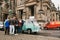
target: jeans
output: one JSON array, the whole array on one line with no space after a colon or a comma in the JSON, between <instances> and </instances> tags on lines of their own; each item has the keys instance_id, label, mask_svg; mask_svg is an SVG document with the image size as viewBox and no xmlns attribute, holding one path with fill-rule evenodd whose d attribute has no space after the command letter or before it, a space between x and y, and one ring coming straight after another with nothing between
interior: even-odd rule
<instances>
[{"instance_id":1,"label":"jeans","mask_svg":"<svg viewBox=\"0 0 60 40\"><path fill-rule=\"evenodd\" d=\"M9 35L9 27L5 27L5 34Z\"/></svg>"},{"instance_id":2,"label":"jeans","mask_svg":"<svg viewBox=\"0 0 60 40\"><path fill-rule=\"evenodd\" d=\"M15 26L15 34L19 32L18 31L19 27L17 26Z\"/></svg>"},{"instance_id":3,"label":"jeans","mask_svg":"<svg viewBox=\"0 0 60 40\"><path fill-rule=\"evenodd\" d=\"M14 30L15 31L14 25L10 25L10 34L14 34Z\"/></svg>"}]
</instances>

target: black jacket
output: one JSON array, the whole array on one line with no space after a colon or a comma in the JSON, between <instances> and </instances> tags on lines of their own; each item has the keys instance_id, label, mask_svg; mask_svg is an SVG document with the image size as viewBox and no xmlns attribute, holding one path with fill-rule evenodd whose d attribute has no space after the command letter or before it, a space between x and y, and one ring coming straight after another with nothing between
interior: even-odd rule
<instances>
[{"instance_id":1,"label":"black jacket","mask_svg":"<svg viewBox=\"0 0 60 40\"><path fill-rule=\"evenodd\" d=\"M15 20L9 20L10 24L11 25L15 25Z\"/></svg>"}]
</instances>

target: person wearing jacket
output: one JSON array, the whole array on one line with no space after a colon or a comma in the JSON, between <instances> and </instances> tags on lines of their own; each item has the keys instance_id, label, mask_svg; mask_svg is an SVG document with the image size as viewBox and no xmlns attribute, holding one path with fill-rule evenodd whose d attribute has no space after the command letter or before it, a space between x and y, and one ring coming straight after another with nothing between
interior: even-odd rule
<instances>
[{"instance_id":1,"label":"person wearing jacket","mask_svg":"<svg viewBox=\"0 0 60 40\"><path fill-rule=\"evenodd\" d=\"M10 23L10 35L14 34L15 29L14 24L15 26L15 17L11 17L9 21Z\"/></svg>"},{"instance_id":2,"label":"person wearing jacket","mask_svg":"<svg viewBox=\"0 0 60 40\"><path fill-rule=\"evenodd\" d=\"M5 35L9 35L9 27L10 23L9 22L9 18L7 18L4 23L5 31Z\"/></svg>"},{"instance_id":3,"label":"person wearing jacket","mask_svg":"<svg viewBox=\"0 0 60 40\"><path fill-rule=\"evenodd\" d=\"M18 19L19 23L18 22L19 28L18 29L18 33L21 33L22 31L22 20L20 19Z\"/></svg>"},{"instance_id":4,"label":"person wearing jacket","mask_svg":"<svg viewBox=\"0 0 60 40\"><path fill-rule=\"evenodd\" d=\"M19 26L19 22L16 16L15 23L15 35L19 35L17 34L18 32Z\"/></svg>"}]
</instances>

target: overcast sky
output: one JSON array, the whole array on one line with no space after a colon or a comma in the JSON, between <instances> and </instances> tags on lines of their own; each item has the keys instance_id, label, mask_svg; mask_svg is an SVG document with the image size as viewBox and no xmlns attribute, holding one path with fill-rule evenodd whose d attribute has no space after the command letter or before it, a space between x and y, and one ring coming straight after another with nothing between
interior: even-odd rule
<instances>
[{"instance_id":1,"label":"overcast sky","mask_svg":"<svg viewBox=\"0 0 60 40\"><path fill-rule=\"evenodd\" d=\"M60 8L60 0L52 0L52 1L55 5L57 9L58 6L58 4Z\"/></svg>"}]
</instances>

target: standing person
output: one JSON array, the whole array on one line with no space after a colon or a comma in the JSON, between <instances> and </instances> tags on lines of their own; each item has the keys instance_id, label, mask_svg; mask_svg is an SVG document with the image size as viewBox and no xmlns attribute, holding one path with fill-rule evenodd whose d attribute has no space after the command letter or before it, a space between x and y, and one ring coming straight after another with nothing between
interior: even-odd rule
<instances>
[{"instance_id":1,"label":"standing person","mask_svg":"<svg viewBox=\"0 0 60 40\"><path fill-rule=\"evenodd\" d=\"M22 20L22 27L23 25L25 21L26 20Z\"/></svg>"},{"instance_id":2,"label":"standing person","mask_svg":"<svg viewBox=\"0 0 60 40\"><path fill-rule=\"evenodd\" d=\"M18 20L16 16L15 23L15 35L19 35L16 33L18 33L19 25L18 26L19 22Z\"/></svg>"},{"instance_id":3,"label":"standing person","mask_svg":"<svg viewBox=\"0 0 60 40\"><path fill-rule=\"evenodd\" d=\"M4 23L5 31L5 35L9 35L9 25L10 25L9 21L9 17L8 16Z\"/></svg>"},{"instance_id":4,"label":"standing person","mask_svg":"<svg viewBox=\"0 0 60 40\"><path fill-rule=\"evenodd\" d=\"M19 30L18 28L19 32L18 30L19 33L22 32L22 21L23 20L19 19Z\"/></svg>"},{"instance_id":5,"label":"standing person","mask_svg":"<svg viewBox=\"0 0 60 40\"><path fill-rule=\"evenodd\" d=\"M14 34L15 28L14 29L15 20L14 22L15 18L16 17L11 17L9 23L10 21L10 34Z\"/></svg>"}]
</instances>

